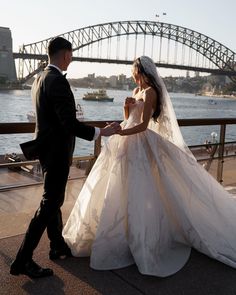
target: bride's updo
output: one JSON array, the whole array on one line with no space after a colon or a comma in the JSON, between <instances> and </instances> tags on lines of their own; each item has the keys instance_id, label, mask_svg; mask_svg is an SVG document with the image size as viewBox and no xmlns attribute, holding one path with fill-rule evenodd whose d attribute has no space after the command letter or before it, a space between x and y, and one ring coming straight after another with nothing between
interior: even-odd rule
<instances>
[{"instance_id":1,"label":"bride's updo","mask_svg":"<svg viewBox=\"0 0 236 295\"><path fill-rule=\"evenodd\" d=\"M143 78L146 84L150 86L156 91L157 97L156 108L152 116L153 120L156 121L160 114L161 110L161 103L162 91L161 86L158 85L157 77L158 77L155 64L152 60L152 59L146 56L141 56L141 57L134 60L133 67L137 69L137 73L141 75Z\"/></svg>"}]
</instances>

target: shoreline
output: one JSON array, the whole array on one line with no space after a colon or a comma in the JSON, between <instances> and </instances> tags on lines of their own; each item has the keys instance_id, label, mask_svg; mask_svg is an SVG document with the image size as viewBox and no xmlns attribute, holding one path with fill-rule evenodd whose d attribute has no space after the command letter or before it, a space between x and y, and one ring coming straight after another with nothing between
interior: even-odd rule
<instances>
[{"instance_id":1,"label":"shoreline","mask_svg":"<svg viewBox=\"0 0 236 295\"><path fill-rule=\"evenodd\" d=\"M5 85L7 86L0 85L0 91L4 90L3 91L19 90L30 90L31 88L31 86L27 85L23 85L9 86Z\"/></svg>"},{"instance_id":2,"label":"shoreline","mask_svg":"<svg viewBox=\"0 0 236 295\"><path fill-rule=\"evenodd\" d=\"M195 96L202 96L206 97L221 98L229 98L236 99L236 96L235 95L219 94L220 95L214 94L198 93L196 93Z\"/></svg>"},{"instance_id":3,"label":"shoreline","mask_svg":"<svg viewBox=\"0 0 236 295\"><path fill-rule=\"evenodd\" d=\"M185 94L189 94L197 96L209 97L216 98L227 98L236 99L236 95L220 94L201 93L201 92L196 93L188 92L177 91L175 92L170 91L169 93L179 94L181 93ZM0 91L22 90L30 90L32 86L30 85L17 85L13 86L5 85L0 85ZM72 90L77 91L77 89L84 89L95 90L101 88L99 87L81 87L75 86L72 84L70 84ZM126 91L130 91L130 89L116 88L106 87L105 89L109 91L110 90Z\"/></svg>"}]
</instances>

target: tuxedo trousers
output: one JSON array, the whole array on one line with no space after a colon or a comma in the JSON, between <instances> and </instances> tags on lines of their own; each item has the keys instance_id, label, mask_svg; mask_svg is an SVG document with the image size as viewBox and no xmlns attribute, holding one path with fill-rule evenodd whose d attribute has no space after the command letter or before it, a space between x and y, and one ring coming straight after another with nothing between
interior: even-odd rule
<instances>
[{"instance_id":1,"label":"tuxedo trousers","mask_svg":"<svg viewBox=\"0 0 236 295\"><path fill-rule=\"evenodd\" d=\"M66 184L68 179L70 163L68 161L59 159L53 160L48 157L40 157L40 162L42 169L44 181L44 191L40 205L30 223L23 241L17 254L16 259L20 264L32 260L33 252L37 246L46 228L47 230L48 237L50 241L50 249L60 249L65 246L65 242L62 236L62 232L63 226L61 209L60 209L64 201Z\"/></svg>"}]
</instances>

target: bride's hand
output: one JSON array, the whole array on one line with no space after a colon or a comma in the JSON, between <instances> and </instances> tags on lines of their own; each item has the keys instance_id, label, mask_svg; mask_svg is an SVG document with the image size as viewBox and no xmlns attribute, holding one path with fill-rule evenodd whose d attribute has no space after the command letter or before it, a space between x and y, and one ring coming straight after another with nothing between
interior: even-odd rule
<instances>
[{"instance_id":1,"label":"bride's hand","mask_svg":"<svg viewBox=\"0 0 236 295\"><path fill-rule=\"evenodd\" d=\"M131 97L127 97L125 100L124 106L127 107L131 104L134 104L136 100L134 99L136 98Z\"/></svg>"}]
</instances>

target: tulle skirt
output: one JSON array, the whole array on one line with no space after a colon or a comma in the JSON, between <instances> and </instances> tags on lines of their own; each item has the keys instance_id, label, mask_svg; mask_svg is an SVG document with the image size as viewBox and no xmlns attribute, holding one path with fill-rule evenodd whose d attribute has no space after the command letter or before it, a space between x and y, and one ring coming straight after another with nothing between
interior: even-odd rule
<instances>
[{"instance_id":1,"label":"tulle skirt","mask_svg":"<svg viewBox=\"0 0 236 295\"><path fill-rule=\"evenodd\" d=\"M74 256L90 256L90 263L92 268L100 270L107 270L121 268L135 263L142 274L165 277L175 273L182 268L189 258L192 247L205 254L231 266L236 268L236 240L235 236L236 200L209 174L194 159L174 145L151 130L148 129L144 132L128 136L113 135L104 146L80 193L63 231L64 238L71 249Z\"/></svg>"}]
</instances>

